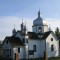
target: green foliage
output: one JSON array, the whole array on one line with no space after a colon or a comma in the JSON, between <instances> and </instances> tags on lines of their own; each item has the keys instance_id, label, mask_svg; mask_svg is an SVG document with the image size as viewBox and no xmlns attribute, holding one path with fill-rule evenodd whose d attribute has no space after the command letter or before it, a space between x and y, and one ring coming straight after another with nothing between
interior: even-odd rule
<instances>
[{"instance_id":1,"label":"green foliage","mask_svg":"<svg viewBox=\"0 0 60 60\"><path fill-rule=\"evenodd\" d=\"M60 32L58 26L55 31L55 33L58 38L59 40L60 38Z\"/></svg>"}]
</instances>

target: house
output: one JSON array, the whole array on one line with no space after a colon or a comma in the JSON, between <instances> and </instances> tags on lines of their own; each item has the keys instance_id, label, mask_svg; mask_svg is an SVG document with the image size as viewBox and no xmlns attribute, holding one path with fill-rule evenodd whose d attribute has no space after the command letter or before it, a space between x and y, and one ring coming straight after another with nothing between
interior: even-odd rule
<instances>
[{"instance_id":1,"label":"house","mask_svg":"<svg viewBox=\"0 0 60 60\"><path fill-rule=\"evenodd\" d=\"M19 59L26 59L37 58L44 57L44 53L46 50L48 57L57 57L59 54L59 43L58 39L54 33L55 32L51 31L50 27L49 29L47 24L46 21L43 20L40 15L40 10L38 13L38 18L33 21L32 31L33 30L32 32L27 31L29 32L26 31L26 25L23 24L23 21L21 25L21 30L16 31L15 27L12 32L13 33L12 36L6 37L5 38L2 44L2 48L3 54L2 53L3 57L8 57L13 59L14 60L15 58L15 53L17 53L19 57Z\"/></svg>"}]
</instances>

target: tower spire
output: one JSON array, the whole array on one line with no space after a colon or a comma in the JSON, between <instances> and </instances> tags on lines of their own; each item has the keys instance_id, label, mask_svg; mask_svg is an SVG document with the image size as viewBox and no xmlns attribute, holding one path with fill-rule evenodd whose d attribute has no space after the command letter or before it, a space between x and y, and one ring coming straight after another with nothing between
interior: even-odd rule
<instances>
[{"instance_id":1,"label":"tower spire","mask_svg":"<svg viewBox=\"0 0 60 60\"><path fill-rule=\"evenodd\" d=\"M40 10L39 8L38 14L38 18L40 18Z\"/></svg>"},{"instance_id":2,"label":"tower spire","mask_svg":"<svg viewBox=\"0 0 60 60\"><path fill-rule=\"evenodd\" d=\"M22 17L20 28L22 32L23 29L23 18Z\"/></svg>"}]
</instances>

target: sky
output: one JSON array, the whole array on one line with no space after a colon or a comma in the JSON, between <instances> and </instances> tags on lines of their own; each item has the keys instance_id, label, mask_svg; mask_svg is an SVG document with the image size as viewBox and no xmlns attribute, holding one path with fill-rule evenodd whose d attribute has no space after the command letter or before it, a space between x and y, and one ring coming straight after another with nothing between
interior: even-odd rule
<instances>
[{"instance_id":1,"label":"sky","mask_svg":"<svg viewBox=\"0 0 60 60\"><path fill-rule=\"evenodd\" d=\"M22 18L25 25L25 21L26 22L27 28L28 31L32 31L33 20L37 18L37 14L40 9L41 15L41 17L45 20L47 21L48 25L49 26L50 26L53 31L57 28L55 27L59 27L60 29L60 0L0 0L0 40L5 40L3 39L7 36L11 36L12 34L12 30L14 29L14 25L15 25L15 29L18 30L20 30L20 25L22 22Z\"/></svg>"}]
</instances>

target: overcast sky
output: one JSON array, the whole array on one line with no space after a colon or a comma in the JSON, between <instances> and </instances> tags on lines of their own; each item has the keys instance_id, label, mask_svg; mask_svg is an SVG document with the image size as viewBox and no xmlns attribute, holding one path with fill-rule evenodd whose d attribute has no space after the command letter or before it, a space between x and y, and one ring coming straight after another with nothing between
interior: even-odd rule
<instances>
[{"instance_id":1,"label":"overcast sky","mask_svg":"<svg viewBox=\"0 0 60 60\"><path fill-rule=\"evenodd\" d=\"M22 21L22 17L25 24L25 20L26 22L27 28L30 32L32 29L32 24L34 23L32 23L34 19L38 18L37 17L37 14L40 8L41 13L41 17L46 20L49 26L50 26L53 31L57 28L55 27L59 27L60 29L60 0L0 0L0 40L2 40L7 36L11 36L12 35L12 31L14 27L14 24L16 29L16 30L20 30L20 25Z\"/></svg>"}]
</instances>

